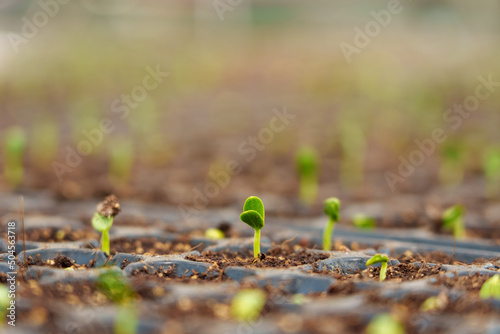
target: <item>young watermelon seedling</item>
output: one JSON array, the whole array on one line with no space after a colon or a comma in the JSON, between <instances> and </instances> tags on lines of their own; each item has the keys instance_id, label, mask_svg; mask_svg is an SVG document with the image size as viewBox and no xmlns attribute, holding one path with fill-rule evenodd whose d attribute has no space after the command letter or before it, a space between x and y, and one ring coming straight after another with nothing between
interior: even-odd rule
<instances>
[{"instance_id":1,"label":"young watermelon seedling","mask_svg":"<svg viewBox=\"0 0 500 334\"><path fill-rule=\"evenodd\" d=\"M465 212L465 208L461 205L455 205L445 210L442 216L443 226L446 230L452 230L455 238L458 239L465 237L465 232L464 221L463 217Z\"/></svg>"},{"instance_id":2,"label":"young watermelon seedling","mask_svg":"<svg viewBox=\"0 0 500 334\"><path fill-rule=\"evenodd\" d=\"M317 197L318 187L318 170L319 160L318 155L315 149L311 147L304 146L297 152L296 159L297 173L298 171L300 185L299 198L305 203L309 205L313 203Z\"/></svg>"},{"instance_id":3,"label":"young watermelon seedling","mask_svg":"<svg viewBox=\"0 0 500 334\"><path fill-rule=\"evenodd\" d=\"M382 254L377 254L371 258L366 262L366 266L369 266L374 264L381 263L380 276L380 281L384 281L386 277L386 273L389 259L386 255Z\"/></svg>"},{"instance_id":4,"label":"young watermelon seedling","mask_svg":"<svg viewBox=\"0 0 500 334\"><path fill-rule=\"evenodd\" d=\"M110 195L103 201L98 204L97 209L92 219L92 224L94 228L98 231L102 233L102 241L101 243L102 251L106 253L106 254L110 254L109 231L113 223L114 218L121 210L121 208L117 198L115 195Z\"/></svg>"},{"instance_id":5,"label":"young watermelon seedling","mask_svg":"<svg viewBox=\"0 0 500 334\"><path fill-rule=\"evenodd\" d=\"M4 163L4 174L6 182L13 188L17 187L22 183L24 175L23 159L26 146L26 136L24 130L19 127L12 127L5 132L3 147Z\"/></svg>"},{"instance_id":6,"label":"young watermelon seedling","mask_svg":"<svg viewBox=\"0 0 500 334\"><path fill-rule=\"evenodd\" d=\"M323 250L327 251L331 250L331 240L334 227L334 224L339 221L340 201L336 198L332 197L324 200L324 213L328 216L328 221L323 234Z\"/></svg>"},{"instance_id":7,"label":"young watermelon seedling","mask_svg":"<svg viewBox=\"0 0 500 334\"><path fill-rule=\"evenodd\" d=\"M265 224L265 214L263 202L262 203L261 199L255 196L249 196L244 204L243 211L244 212L240 215L240 219L255 230L254 239L254 257L257 258L260 253L260 242L261 230Z\"/></svg>"}]
</instances>

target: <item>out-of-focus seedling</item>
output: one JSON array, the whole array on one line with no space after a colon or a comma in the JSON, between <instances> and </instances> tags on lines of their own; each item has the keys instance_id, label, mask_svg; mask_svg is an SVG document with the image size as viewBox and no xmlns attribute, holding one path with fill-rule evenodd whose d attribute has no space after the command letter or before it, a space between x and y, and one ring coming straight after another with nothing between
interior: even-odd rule
<instances>
[{"instance_id":1,"label":"out-of-focus seedling","mask_svg":"<svg viewBox=\"0 0 500 334\"><path fill-rule=\"evenodd\" d=\"M110 154L109 176L112 181L119 184L125 184L129 181L131 174L134 156L134 151L132 142L129 138L125 137L120 137L113 141L113 145L109 148Z\"/></svg>"},{"instance_id":2,"label":"out-of-focus seedling","mask_svg":"<svg viewBox=\"0 0 500 334\"><path fill-rule=\"evenodd\" d=\"M207 239L211 239L215 240L224 239L225 237L225 236L224 232L219 229L215 228L208 228L205 232L205 236Z\"/></svg>"},{"instance_id":3,"label":"out-of-focus seedling","mask_svg":"<svg viewBox=\"0 0 500 334\"><path fill-rule=\"evenodd\" d=\"M353 215L352 222L353 224L356 228L366 230L371 230L375 228L376 226L376 220L373 218L364 214L360 213Z\"/></svg>"},{"instance_id":4,"label":"out-of-focus seedling","mask_svg":"<svg viewBox=\"0 0 500 334\"><path fill-rule=\"evenodd\" d=\"M328 216L328 221L323 234L323 250L327 251L331 250L331 240L334 227L334 224L339 221L340 203L340 199L332 197L328 198L324 201L324 213Z\"/></svg>"},{"instance_id":5,"label":"out-of-focus seedling","mask_svg":"<svg viewBox=\"0 0 500 334\"><path fill-rule=\"evenodd\" d=\"M500 274L495 274L494 276L490 278L485 282L481 288L479 295L482 299L494 298L500 300Z\"/></svg>"},{"instance_id":6,"label":"out-of-focus seedling","mask_svg":"<svg viewBox=\"0 0 500 334\"><path fill-rule=\"evenodd\" d=\"M366 262L366 266L370 266L371 265L380 263L381 264L380 275L380 281L381 281L385 280L386 276L387 268L389 259L386 255L382 254L377 254L371 258Z\"/></svg>"},{"instance_id":7,"label":"out-of-focus seedling","mask_svg":"<svg viewBox=\"0 0 500 334\"><path fill-rule=\"evenodd\" d=\"M446 294L442 293L437 296L433 296L428 298L421 304L420 309L420 310L424 312L428 312L442 309L447 305L448 301Z\"/></svg>"},{"instance_id":8,"label":"out-of-focus seedling","mask_svg":"<svg viewBox=\"0 0 500 334\"><path fill-rule=\"evenodd\" d=\"M305 145L304 147L300 148L296 155L296 165L300 184L299 197L305 204L309 205L313 203L317 197L318 187L318 177L319 159L317 151L313 148Z\"/></svg>"},{"instance_id":9,"label":"out-of-focus seedling","mask_svg":"<svg viewBox=\"0 0 500 334\"><path fill-rule=\"evenodd\" d=\"M26 136L24 130L19 127L12 127L5 132L3 147L4 157L4 177L7 184L13 188L17 187L22 183L24 175L23 159L26 146Z\"/></svg>"},{"instance_id":10,"label":"out-of-focus seedling","mask_svg":"<svg viewBox=\"0 0 500 334\"><path fill-rule=\"evenodd\" d=\"M116 216L121 210L120 205L116 196L111 195L106 197L104 201L100 202L97 207L97 210L92 219L92 224L94 228L98 231L102 233L102 241L101 243L102 251L110 255L109 231L113 223L114 216Z\"/></svg>"},{"instance_id":11,"label":"out-of-focus seedling","mask_svg":"<svg viewBox=\"0 0 500 334\"><path fill-rule=\"evenodd\" d=\"M231 313L233 317L237 320L241 322L252 322L257 320L260 315L263 308L266 302L266 295L264 291L256 289L249 289L245 290L240 290L234 297L231 303Z\"/></svg>"},{"instance_id":12,"label":"out-of-focus seedling","mask_svg":"<svg viewBox=\"0 0 500 334\"><path fill-rule=\"evenodd\" d=\"M0 284L0 317L3 319L7 314L8 308L10 305L11 298L9 298L9 289L4 285ZM0 327L3 325L4 321L2 321L4 320L0 321Z\"/></svg>"},{"instance_id":13,"label":"out-of-focus seedling","mask_svg":"<svg viewBox=\"0 0 500 334\"><path fill-rule=\"evenodd\" d=\"M261 230L265 224L265 214L263 202L262 203L261 199L255 196L249 196L244 204L243 211L244 212L240 215L240 219L255 230L254 239L254 257L257 258L260 252L260 242Z\"/></svg>"},{"instance_id":14,"label":"out-of-focus seedling","mask_svg":"<svg viewBox=\"0 0 500 334\"><path fill-rule=\"evenodd\" d=\"M112 301L119 306L116 318L114 324L114 334L136 334L138 324L136 308L134 304L136 296L132 286L126 281L126 277L119 271L115 270L108 270L99 275L96 281L96 287Z\"/></svg>"},{"instance_id":15,"label":"out-of-focus seedling","mask_svg":"<svg viewBox=\"0 0 500 334\"><path fill-rule=\"evenodd\" d=\"M443 223L443 227L447 230L453 231L454 236L457 240L465 237L465 228L464 221L463 217L465 212L465 208L461 205L454 205L443 212L442 219Z\"/></svg>"},{"instance_id":16,"label":"out-of-focus seedling","mask_svg":"<svg viewBox=\"0 0 500 334\"><path fill-rule=\"evenodd\" d=\"M483 163L482 161L484 175L486 183L485 193L486 197L492 198L500 193L500 148L490 147L483 154Z\"/></svg>"},{"instance_id":17,"label":"out-of-focus seedling","mask_svg":"<svg viewBox=\"0 0 500 334\"><path fill-rule=\"evenodd\" d=\"M405 334L405 328L403 324L394 316L387 313L382 313L384 314L379 314L372 319L367 328L366 331L367 334Z\"/></svg>"}]
</instances>

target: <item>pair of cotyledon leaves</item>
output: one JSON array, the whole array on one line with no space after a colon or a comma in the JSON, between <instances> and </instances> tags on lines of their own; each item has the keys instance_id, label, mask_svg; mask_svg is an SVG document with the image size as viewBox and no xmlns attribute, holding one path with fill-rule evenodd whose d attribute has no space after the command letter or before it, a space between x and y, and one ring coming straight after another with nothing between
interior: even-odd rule
<instances>
[{"instance_id":1,"label":"pair of cotyledon leaves","mask_svg":"<svg viewBox=\"0 0 500 334\"><path fill-rule=\"evenodd\" d=\"M245 202L243 209L243 213L240 215L240 219L251 227L255 230L259 230L264 227L264 223L265 215L263 202L259 198L254 196L250 196Z\"/></svg>"}]
</instances>

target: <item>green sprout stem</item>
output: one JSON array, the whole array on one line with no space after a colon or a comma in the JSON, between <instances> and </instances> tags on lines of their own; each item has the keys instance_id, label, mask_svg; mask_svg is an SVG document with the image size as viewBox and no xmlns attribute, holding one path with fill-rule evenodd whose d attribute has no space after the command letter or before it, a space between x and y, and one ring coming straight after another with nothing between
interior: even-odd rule
<instances>
[{"instance_id":1,"label":"green sprout stem","mask_svg":"<svg viewBox=\"0 0 500 334\"><path fill-rule=\"evenodd\" d=\"M323 239L323 249L329 251L331 248L331 236L333 232L335 223L333 219L329 218L329 220L324 230Z\"/></svg>"},{"instance_id":2,"label":"green sprout stem","mask_svg":"<svg viewBox=\"0 0 500 334\"><path fill-rule=\"evenodd\" d=\"M102 237L101 241L102 245L102 251L106 253L106 254L110 254L110 246L109 237L109 233L107 230L102 232Z\"/></svg>"},{"instance_id":3,"label":"green sprout stem","mask_svg":"<svg viewBox=\"0 0 500 334\"><path fill-rule=\"evenodd\" d=\"M259 229L260 230L255 230L254 239L254 258L257 258L260 253L260 242L261 230Z\"/></svg>"},{"instance_id":4,"label":"green sprout stem","mask_svg":"<svg viewBox=\"0 0 500 334\"><path fill-rule=\"evenodd\" d=\"M380 281L381 281L385 280L386 276L387 269L388 265L388 262L382 262L381 264L380 277Z\"/></svg>"}]
</instances>

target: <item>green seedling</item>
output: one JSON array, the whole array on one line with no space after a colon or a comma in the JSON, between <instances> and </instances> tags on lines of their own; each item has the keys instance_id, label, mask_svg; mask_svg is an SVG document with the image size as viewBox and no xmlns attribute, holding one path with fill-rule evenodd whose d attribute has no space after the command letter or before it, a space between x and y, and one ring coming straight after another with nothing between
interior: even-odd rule
<instances>
[{"instance_id":1,"label":"green seedling","mask_svg":"<svg viewBox=\"0 0 500 334\"><path fill-rule=\"evenodd\" d=\"M233 317L237 320L241 322L252 322L257 320L266 302L266 294L262 290L254 289L249 289L245 290L241 290L236 294L231 303L231 313Z\"/></svg>"},{"instance_id":2,"label":"green seedling","mask_svg":"<svg viewBox=\"0 0 500 334\"><path fill-rule=\"evenodd\" d=\"M366 266L370 266L371 265L380 263L381 264L380 275L380 281L381 281L385 280L386 276L387 268L389 259L386 255L382 254L377 254L371 258L366 262Z\"/></svg>"},{"instance_id":3,"label":"green seedling","mask_svg":"<svg viewBox=\"0 0 500 334\"><path fill-rule=\"evenodd\" d=\"M121 271L115 270L106 270L100 274L96 280L96 287L109 299L115 303L120 304L126 304L131 302L135 297L135 293L131 285L127 282L126 278Z\"/></svg>"},{"instance_id":4,"label":"green seedling","mask_svg":"<svg viewBox=\"0 0 500 334\"><path fill-rule=\"evenodd\" d=\"M114 334L135 334L137 329L138 324L136 308L134 302L136 295L131 285L127 282L126 278L121 271L115 270L107 270L98 276L96 280L96 287L112 301L119 306L117 315L114 324Z\"/></svg>"},{"instance_id":5,"label":"green seedling","mask_svg":"<svg viewBox=\"0 0 500 334\"><path fill-rule=\"evenodd\" d=\"M353 215L352 221L353 225L357 228L367 230L371 230L375 228L376 226L376 220L373 218L361 213L360 213Z\"/></svg>"},{"instance_id":6,"label":"green seedling","mask_svg":"<svg viewBox=\"0 0 500 334\"><path fill-rule=\"evenodd\" d=\"M24 175L23 159L26 146L26 136L24 130L19 127L12 127L5 132L3 149L4 153L4 174L5 180L12 188L16 188L22 183Z\"/></svg>"},{"instance_id":7,"label":"green seedling","mask_svg":"<svg viewBox=\"0 0 500 334\"><path fill-rule=\"evenodd\" d=\"M318 189L318 177L319 159L317 151L313 148L304 146L296 153L296 164L300 185L299 196L301 200L308 205L312 204L316 200Z\"/></svg>"},{"instance_id":8,"label":"green seedling","mask_svg":"<svg viewBox=\"0 0 500 334\"><path fill-rule=\"evenodd\" d=\"M369 334L405 334L405 330L404 326L396 317L392 315L387 313L383 313L376 316L372 319L367 328L366 333Z\"/></svg>"},{"instance_id":9,"label":"green seedling","mask_svg":"<svg viewBox=\"0 0 500 334\"><path fill-rule=\"evenodd\" d=\"M486 190L485 188L486 197L493 197L500 192L500 148L490 147L484 153L482 162L484 175L486 183Z\"/></svg>"},{"instance_id":10,"label":"green seedling","mask_svg":"<svg viewBox=\"0 0 500 334\"><path fill-rule=\"evenodd\" d=\"M332 197L324 200L324 211L328 218L328 221L323 234L323 250L327 251L331 250L331 240L334 227L334 224L339 221L340 201L336 198Z\"/></svg>"},{"instance_id":11,"label":"green seedling","mask_svg":"<svg viewBox=\"0 0 500 334\"><path fill-rule=\"evenodd\" d=\"M482 299L494 298L500 300L500 274L495 274L494 276L490 278L485 282L481 288L479 295Z\"/></svg>"},{"instance_id":12,"label":"green seedling","mask_svg":"<svg viewBox=\"0 0 500 334\"><path fill-rule=\"evenodd\" d=\"M0 284L0 317L3 319L7 314L7 309L10 305L11 298L9 298L9 289L4 285ZM0 327L2 326L3 322L4 321L0 321Z\"/></svg>"},{"instance_id":13,"label":"green seedling","mask_svg":"<svg viewBox=\"0 0 500 334\"><path fill-rule=\"evenodd\" d=\"M104 201L98 204L97 209L92 219L92 224L94 228L98 231L102 233L101 246L104 253L110 254L109 231L113 223L114 216L116 216L121 210L120 205L116 196L113 195L106 197Z\"/></svg>"},{"instance_id":14,"label":"green seedling","mask_svg":"<svg viewBox=\"0 0 500 334\"><path fill-rule=\"evenodd\" d=\"M463 217L465 212L465 208L461 205L456 205L451 207L444 211L442 216L443 226L446 230L450 230L453 231L454 237L458 239L465 237L465 232L464 221Z\"/></svg>"},{"instance_id":15,"label":"green seedling","mask_svg":"<svg viewBox=\"0 0 500 334\"><path fill-rule=\"evenodd\" d=\"M210 228L205 231L205 236L207 239L211 239L216 240L223 239L225 238L225 234L220 229L214 228Z\"/></svg>"},{"instance_id":16,"label":"green seedling","mask_svg":"<svg viewBox=\"0 0 500 334\"><path fill-rule=\"evenodd\" d=\"M263 202L262 203L261 199L255 196L249 196L244 204L243 211L244 212L240 215L240 219L255 230L254 239L254 257L257 258L260 253L260 242L261 230L265 224L265 214Z\"/></svg>"}]
</instances>

